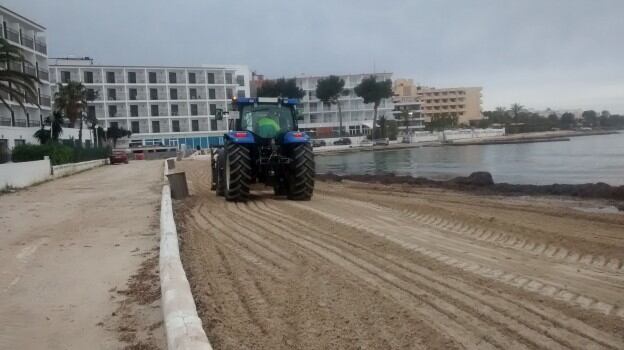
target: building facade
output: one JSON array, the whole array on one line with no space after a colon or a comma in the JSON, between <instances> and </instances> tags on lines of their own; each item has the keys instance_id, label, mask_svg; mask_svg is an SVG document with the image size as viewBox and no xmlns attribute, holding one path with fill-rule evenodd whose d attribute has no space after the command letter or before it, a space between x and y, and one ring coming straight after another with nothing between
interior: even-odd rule
<instances>
[{"instance_id":1,"label":"building facade","mask_svg":"<svg viewBox=\"0 0 624 350\"><path fill-rule=\"evenodd\" d=\"M6 92L0 92L0 96L11 106L8 108L0 102L0 126L7 127L32 128L40 127L41 123L49 116L51 105L51 95L49 79L46 34L46 29L41 25L0 5L0 21L1 25L0 34L8 43L19 48L24 59L21 63L11 64L11 67L0 67L0 69L9 69L25 73L37 77L40 81L37 87L37 101L25 100L25 111L17 101L13 101ZM27 142L25 138L15 139L9 139L6 132L0 135L0 153L6 156L15 145ZM24 132L20 131L20 135Z\"/></svg>"},{"instance_id":2,"label":"building facade","mask_svg":"<svg viewBox=\"0 0 624 350\"><path fill-rule=\"evenodd\" d=\"M227 129L226 120L216 121L215 116L217 109L227 111L231 107L230 103L232 96L249 96L251 74L248 66L238 65L204 65L195 67L93 65L92 59L53 59L50 66L50 82L63 84L72 81L82 82L91 94L97 97L87 106L87 115L97 118L99 126L106 128L114 126L132 131L131 145L153 145L178 146L185 144L187 148L205 148L222 142L223 131Z\"/></svg>"},{"instance_id":3,"label":"building facade","mask_svg":"<svg viewBox=\"0 0 624 350\"><path fill-rule=\"evenodd\" d=\"M482 87L474 87L439 88L419 86L415 85L411 79L397 79L394 83L394 92L397 97L414 97L420 104L421 115L424 117L425 122L429 122L433 117L449 115L458 117L458 123L462 125L470 125L483 119L482 108Z\"/></svg>"},{"instance_id":4,"label":"building facade","mask_svg":"<svg viewBox=\"0 0 624 350\"><path fill-rule=\"evenodd\" d=\"M336 105L326 106L317 98L315 93L318 80L325 76L304 76L296 78L297 85L304 90L305 94L299 107L299 112L303 114L303 120L299 122L300 129L308 132L315 137L322 138L339 137L339 124L338 109ZM373 120L373 104L365 104L362 99L355 94L354 89L364 78L374 75L378 81L392 79L392 73L378 73L374 74L364 74L344 75L340 76L345 82L344 89L348 92L339 99L342 113L343 135L348 136L358 136L370 134ZM394 106L391 98L382 101L378 109L378 118L382 116L392 120Z\"/></svg>"},{"instance_id":5,"label":"building facade","mask_svg":"<svg viewBox=\"0 0 624 350\"><path fill-rule=\"evenodd\" d=\"M399 136L406 136L418 131L423 131L425 128L425 119L421 112L420 103L416 97L410 96L404 97L396 96L393 97L394 111L394 117L397 121Z\"/></svg>"}]
</instances>

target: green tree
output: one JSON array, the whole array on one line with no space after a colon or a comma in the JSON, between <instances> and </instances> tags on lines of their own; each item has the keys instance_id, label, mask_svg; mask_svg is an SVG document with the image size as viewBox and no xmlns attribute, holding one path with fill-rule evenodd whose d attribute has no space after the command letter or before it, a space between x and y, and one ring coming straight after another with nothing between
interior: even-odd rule
<instances>
[{"instance_id":1,"label":"green tree","mask_svg":"<svg viewBox=\"0 0 624 350\"><path fill-rule=\"evenodd\" d=\"M354 89L355 94L363 99L364 104L373 103L374 108L372 138L374 139L376 135L377 114L378 108L382 100L388 98L392 97L393 93L391 80L388 79L383 81L378 82L375 76L371 75L371 76L363 79Z\"/></svg>"},{"instance_id":2,"label":"green tree","mask_svg":"<svg viewBox=\"0 0 624 350\"><path fill-rule=\"evenodd\" d=\"M593 110L585 110L587 111L583 111L582 115L585 125L593 127L594 126L596 126L598 118L597 117L597 112Z\"/></svg>"},{"instance_id":3,"label":"green tree","mask_svg":"<svg viewBox=\"0 0 624 350\"><path fill-rule=\"evenodd\" d=\"M106 138L108 139L112 139L113 141L113 147L116 147L117 140L124 137L128 137L131 136L132 132L123 128L120 128L116 126L112 126L107 129L106 134Z\"/></svg>"},{"instance_id":4,"label":"green tree","mask_svg":"<svg viewBox=\"0 0 624 350\"><path fill-rule=\"evenodd\" d=\"M315 93L317 98L327 105L336 104L338 109L339 129L339 137L343 137L343 123L341 107L339 100L339 98L345 94L344 85L345 85L345 81L339 77L334 75L329 76L318 80Z\"/></svg>"},{"instance_id":5,"label":"green tree","mask_svg":"<svg viewBox=\"0 0 624 350\"><path fill-rule=\"evenodd\" d=\"M33 135L39 142L41 145L46 144L50 142L50 130L46 130L42 124L41 128L36 131Z\"/></svg>"},{"instance_id":6,"label":"green tree","mask_svg":"<svg viewBox=\"0 0 624 350\"><path fill-rule=\"evenodd\" d=\"M517 103L511 104L510 111L514 120L517 122L522 112L525 111L525 107Z\"/></svg>"},{"instance_id":7,"label":"green tree","mask_svg":"<svg viewBox=\"0 0 624 350\"><path fill-rule=\"evenodd\" d=\"M567 129L572 129L575 124L575 119L574 114L567 112L563 114L562 115L560 121L562 128Z\"/></svg>"},{"instance_id":8,"label":"green tree","mask_svg":"<svg viewBox=\"0 0 624 350\"><path fill-rule=\"evenodd\" d=\"M88 94L86 89L82 83L73 81L71 81L64 85L60 83L58 85L58 91L55 93L54 102L55 111L60 112L64 117L68 119L71 124L75 125L76 120L80 122L79 137L79 144L82 145L82 129L84 114L85 109L86 111L88 100Z\"/></svg>"},{"instance_id":9,"label":"green tree","mask_svg":"<svg viewBox=\"0 0 624 350\"><path fill-rule=\"evenodd\" d=\"M280 78L276 80L268 80L264 81L262 85L258 89L256 94L260 97L281 97L296 98L301 99L306 94L303 90L296 85L296 79L294 78L288 79L284 78Z\"/></svg>"},{"instance_id":10,"label":"green tree","mask_svg":"<svg viewBox=\"0 0 624 350\"><path fill-rule=\"evenodd\" d=\"M445 113L440 115L434 115L431 119L431 121L428 126L429 130L434 131L443 131L443 130L456 127L458 123L458 115Z\"/></svg>"},{"instance_id":11,"label":"green tree","mask_svg":"<svg viewBox=\"0 0 624 350\"><path fill-rule=\"evenodd\" d=\"M0 37L0 92L11 97L11 99L17 102L26 113L26 108L24 104L26 102L32 103L39 106L37 89L39 81L37 77L29 74L12 69L16 65L22 65L24 58L19 48L11 44L6 40ZM0 93L0 101L13 113L13 108ZM15 124L14 116L12 114L12 124Z\"/></svg>"},{"instance_id":12,"label":"green tree","mask_svg":"<svg viewBox=\"0 0 624 350\"><path fill-rule=\"evenodd\" d=\"M380 138L386 138L387 136L387 120L384 114L379 118L378 123Z\"/></svg>"}]
</instances>

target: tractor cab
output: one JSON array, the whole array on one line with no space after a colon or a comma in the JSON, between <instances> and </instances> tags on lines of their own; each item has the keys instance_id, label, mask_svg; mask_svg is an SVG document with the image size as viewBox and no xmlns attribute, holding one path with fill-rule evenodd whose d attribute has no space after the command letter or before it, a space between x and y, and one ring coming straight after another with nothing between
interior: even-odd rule
<instances>
[{"instance_id":1,"label":"tractor cab","mask_svg":"<svg viewBox=\"0 0 624 350\"><path fill-rule=\"evenodd\" d=\"M228 132L224 136L225 144L222 150L218 151L213 158L213 187L219 195L223 195L229 200L243 201L247 199L250 184L260 182L273 187L276 195L286 195L291 199L307 200L311 198L313 187L314 163L310 139L306 133L298 131L297 99L283 98L243 98L232 98L232 107L234 111ZM222 114L218 110L217 120L222 119ZM236 172L232 173L232 164L235 164Z\"/></svg>"}]
</instances>

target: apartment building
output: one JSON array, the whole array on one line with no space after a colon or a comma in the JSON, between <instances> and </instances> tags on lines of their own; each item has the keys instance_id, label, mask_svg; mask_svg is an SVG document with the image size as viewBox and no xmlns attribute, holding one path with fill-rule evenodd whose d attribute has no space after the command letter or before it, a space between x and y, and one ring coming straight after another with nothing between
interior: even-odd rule
<instances>
[{"instance_id":1,"label":"apartment building","mask_svg":"<svg viewBox=\"0 0 624 350\"><path fill-rule=\"evenodd\" d=\"M420 104L420 108L421 114L426 122L430 121L432 117L447 115L457 116L459 124L469 125L483 118L481 104L482 106L482 87L474 87L439 88L419 86L415 85L411 79L397 79L393 86L396 97L414 97Z\"/></svg>"},{"instance_id":2,"label":"apartment building","mask_svg":"<svg viewBox=\"0 0 624 350\"><path fill-rule=\"evenodd\" d=\"M46 38L46 29L41 25L0 5L0 35L11 44L19 48L24 58L23 62L13 64L9 67L0 67L0 69L10 69L35 76L39 78L37 101L27 100L25 104L25 111L17 101L13 101L6 92L0 91L0 95L12 108L8 108L0 102L0 127L4 127L0 139L0 153L7 155L9 150L17 144L26 143L29 138L10 139L7 135L30 135L30 131L20 130L16 133L10 132L11 128L25 128L40 127L41 123L49 116L51 105Z\"/></svg>"},{"instance_id":3,"label":"apartment building","mask_svg":"<svg viewBox=\"0 0 624 350\"><path fill-rule=\"evenodd\" d=\"M423 131L425 128L425 119L421 112L421 108L419 100L413 96L397 96L393 97L394 111L394 117L398 122L399 136L406 136L418 131ZM404 116L406 112L408 116Z\"/></svg>"},{"instance_id":4,"label":"apartment building","mask_svg":"<svg viewBox=\"0 0 624 350\"><path fill-rule=\"evenodd\" d=\"M95 98L87 108L87 114L98 119L98 124L104 128L115 126L132 131L131 145L154 145L177 146L185 144L187 148L205 147L221 143L223 132L227 129L225 120L217 121L215 115L218 109L226 111L231 107L230 103L232 96L249 96L251 72L247 66L239 65L205 65L194 67L152 66L123 66L94 64L92 59L53 59L50 66L51 83L82 82Z\"/></svg>"},{"instance_id":5,"label":"apartment building","mask_svg":"<svg viewBox=\"0 0 624 350\"><path fill-rule=\"evenodd\" d=\"M318 80L325 76L304 76L296 78L297 85L304 90L305 94L298 109L303 115L304 119L299 122L299 127L318 138L338 137L339 133L339 126L338 109L336 105L326 106L317 98L315 93ZM354 89L364 78L374 75L378 81L392 78L392 73L376 73L374 74L356 74L339 76L345 81L345 89L348 93L338 100L341 105L344 135L359 136L371 133L373 118L373 104L365 104L362 99L355 94ZM382 101L378 109L378 117L384 116L390 120L393 116L393 103L391 98Z\"/></svg>"}]
</instances>

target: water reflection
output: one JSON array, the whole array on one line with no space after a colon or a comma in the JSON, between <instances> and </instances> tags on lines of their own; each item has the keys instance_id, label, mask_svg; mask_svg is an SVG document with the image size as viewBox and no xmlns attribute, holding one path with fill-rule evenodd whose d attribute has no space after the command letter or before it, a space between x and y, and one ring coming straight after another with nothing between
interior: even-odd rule
<instances>
[{"instance_id":1,"label":"water reflection","mask_svg":"<svg viewBox=\"0 0 624 350\"><path fill-rule=\"evenodd\" d=\"M490 171L498 182L546 184L555 183L567 183L604 182L615 185L624 185L624 134L593 136L572 138L570 142L558 142L455 147L426 147L378 152L369 152L317 157L317 171L321 173L328 172L343 174L376 174L389 172L442 179L466 175L474 171Z\"/></svg>"}]
</instances>

